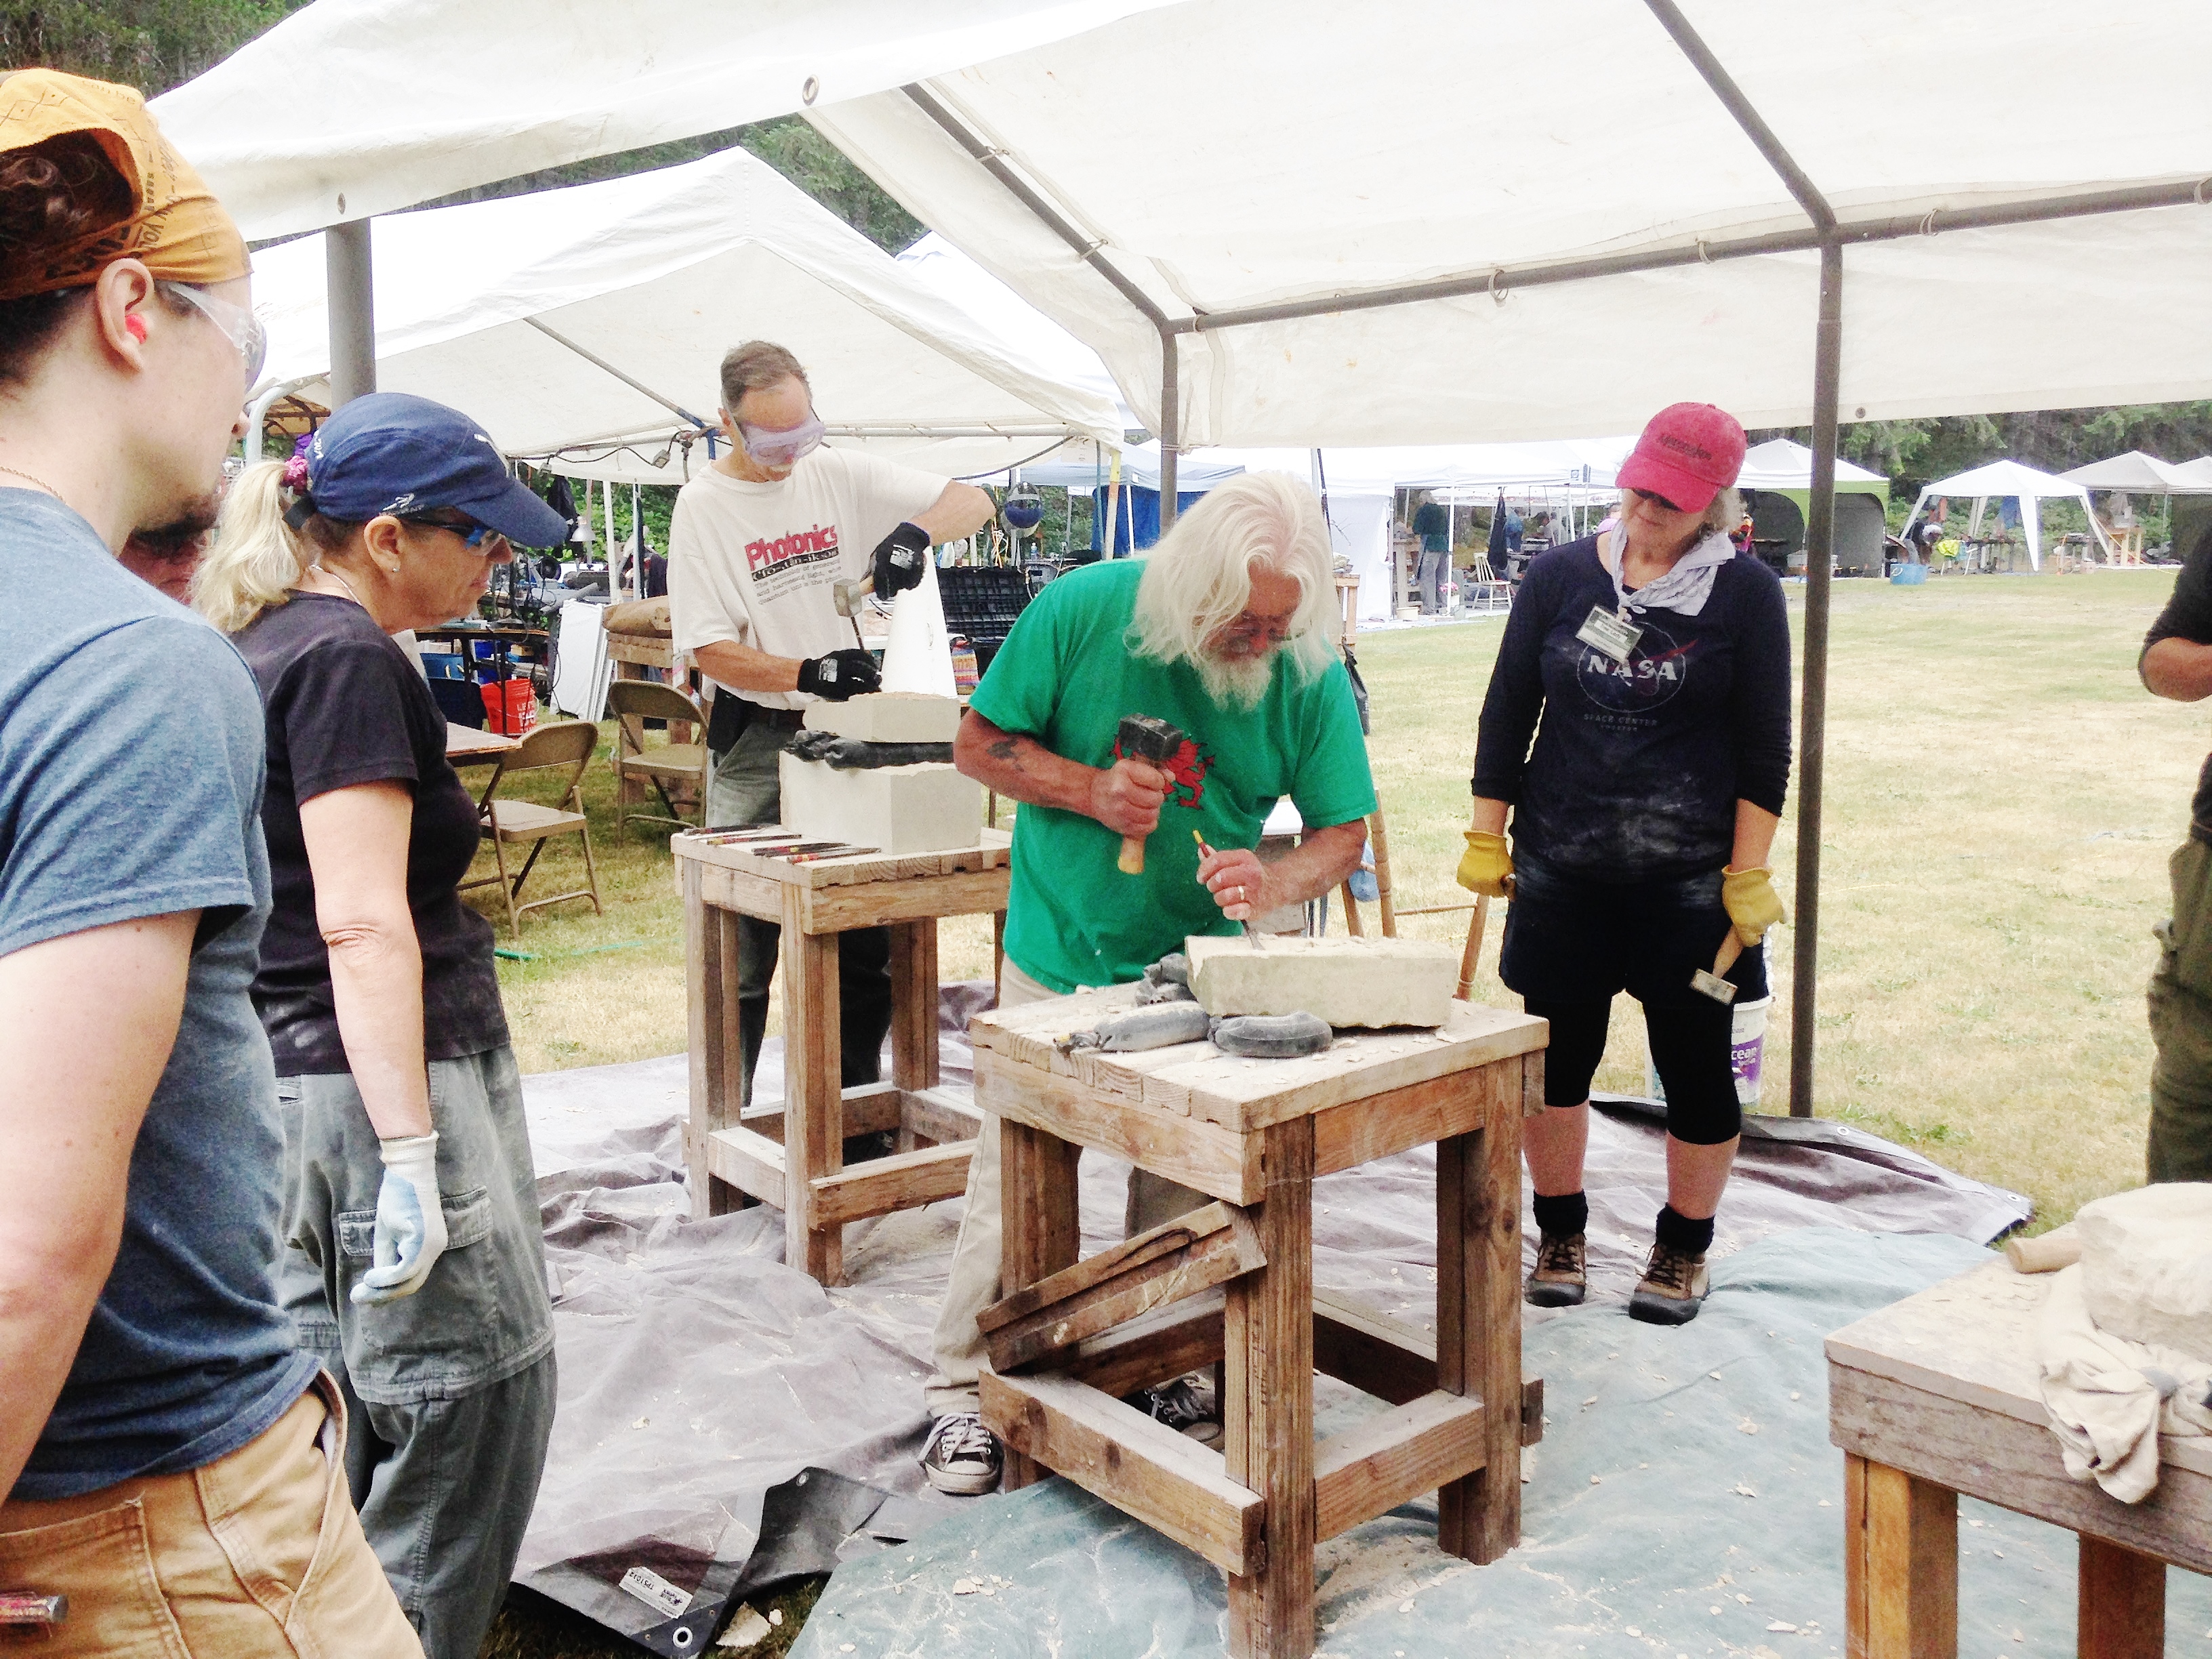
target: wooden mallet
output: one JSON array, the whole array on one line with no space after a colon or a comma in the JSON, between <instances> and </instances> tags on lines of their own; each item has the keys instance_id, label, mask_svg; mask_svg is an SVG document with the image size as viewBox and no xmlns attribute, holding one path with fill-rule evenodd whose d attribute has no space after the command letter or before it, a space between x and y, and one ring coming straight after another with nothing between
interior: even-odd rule
<instances>
[{"instance_id":1,"label":"wooden mallet","mask_svg":"<svg viewBox=\"0 0 2212 1659\"><path fill-rule=\"evenodd\" d=\"M1116 746L1121 757L1141 760L1165 772L1186 739L1183 731L1166 720L1144 714L1127 714L1120 720ZM1141 874L1145 867L1145 837L1124 836L1116 865L1124 874Z\"/></svg>"}]
</instances>

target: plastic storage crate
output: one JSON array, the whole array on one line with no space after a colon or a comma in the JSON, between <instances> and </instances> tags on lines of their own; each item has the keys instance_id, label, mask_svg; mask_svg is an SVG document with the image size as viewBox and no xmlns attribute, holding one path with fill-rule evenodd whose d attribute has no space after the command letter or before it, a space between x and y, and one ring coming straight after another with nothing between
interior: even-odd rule
<instances>
[{"instance_id":1,"label":"plastic storage crate","mask_svg":"<svg viewBox=\"0 0 2212 1659\"><path fill-rule=\"evenodd\" d=\"M975 651L979 669L988 669L991 659L1033 595L1030 574L1019 566L941 566L937 574L948 634L965 635Z\"/></svg>"}]
</instances>

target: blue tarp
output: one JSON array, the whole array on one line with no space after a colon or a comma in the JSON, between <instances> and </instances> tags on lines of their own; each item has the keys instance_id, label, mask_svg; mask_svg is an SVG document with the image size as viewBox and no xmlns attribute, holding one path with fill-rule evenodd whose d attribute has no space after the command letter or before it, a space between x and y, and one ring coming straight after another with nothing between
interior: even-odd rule
<instances>
[{"instance_id":1,"label":"blue tarp","mask_svg":"<svg viewBox=\"0 0 2212 1659\"><path fill-rule=\"evenodd\" d=\"M1116 556L1127 556L1134 550L1148 549L1159 540L1159 491L1141 486L1124 483L1115 536ZM1094 490L1091 546L1093 551L1103 553L1107 490L1102 488ZM1202 497L1202 491L1178 491L1179 512L1188 510Z\"/></svg>"}]
</instances>

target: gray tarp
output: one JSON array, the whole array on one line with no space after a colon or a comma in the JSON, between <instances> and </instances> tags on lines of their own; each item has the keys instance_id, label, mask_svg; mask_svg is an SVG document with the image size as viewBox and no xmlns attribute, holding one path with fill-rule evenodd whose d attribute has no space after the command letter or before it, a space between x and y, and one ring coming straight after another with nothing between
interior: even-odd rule
<instances>
[{"instance_id":1,"label":"gray tarp","mask_svg":"<svg viewBox=\"0 0 2212 1659\"><path fill-rule=\"evenodd\" d=\"M562 1389L549 1466L517 1578L630 1635L665 1616L615 1586L631 1566L646 1565L684 1590L719 1592L752 1550L764 1492L814 1466L910 1498L926 1493L915 1462L927 1425L920 1397L931 1327L962 1205L957 1199L848 1228L846 1285L826 1290L781 1264L781 1215L768 1206L696 1223L681 1182L686 1061L675 1058L526 1078L555 1296ZM1808 1225L1947 1234L1984 1242L2028 1213L2020 1197L1962 1179L1905 1150L1841 1126L1765 1120L1753 1127L1722 1212L1717 1255ZM1316 1188L1316 1279L1419 1323L1432 1318L1434 1158L1425 1149L1321 1180ZM1589 1167L1594 1302L1624 1301L1662 1194L1662 1131L1647 1109L1626 1103L1595 1115ZM1084 1249L1095 1251L1120 1237L1125 1168L1088 1153L1082 1163ZM942 1062L948 1084L969 1080L963 1024L988 988L947 987ZM763 1101L781 1092L780 1051L769 1044L757 1085ZM975 1506L933 1498L947 1516Z\"/></svg>"}]
</instances>

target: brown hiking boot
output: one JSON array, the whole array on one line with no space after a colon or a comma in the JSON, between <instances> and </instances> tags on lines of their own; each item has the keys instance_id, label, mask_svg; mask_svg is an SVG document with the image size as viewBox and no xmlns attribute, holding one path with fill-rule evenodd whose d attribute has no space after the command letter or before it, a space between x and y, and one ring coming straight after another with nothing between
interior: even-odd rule
<instances>
[{"instance_id":1,"label":"brown hiking boot","mask_svg":"<svg viewBox=\"0 0 2212 1659\"><path fill-rule=\"evenodd\" d=\"M1537 1307L1564 1307L1582 1304L1586 1292L1586 1235L1579 1233L1572 1236L1540 1235L1536 1263L1523 1292L1526 1303Z\"/></svg>"},{"instance_id":2,"label":"brown hiking boot","mask_svg":"<svg viewBox=\"0 0 2212 1659\"><path fill-rule=\"evenodd\" d=\"M1656 1324L1682 1325L1696 1318L1710 1285L1705 1256L1693 1255L1655 1242L1642 1277L1631 1298L1628 1312L1632 1319Z\"/></svg>"}]
</instances>

